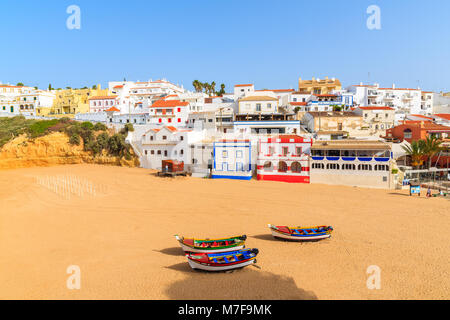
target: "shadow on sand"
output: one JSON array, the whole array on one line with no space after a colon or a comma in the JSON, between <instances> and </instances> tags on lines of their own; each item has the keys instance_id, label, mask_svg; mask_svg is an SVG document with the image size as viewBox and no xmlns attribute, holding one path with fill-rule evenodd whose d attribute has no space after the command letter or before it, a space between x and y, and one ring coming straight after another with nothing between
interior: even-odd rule
<instances>
[{"instance_id":1,"label":"shadow on sand","mask_svg":"<svg viewBox=\"0 0 450 320\"><path fill-rule=\"evenodd\" d=\"M187 277L186 279L177 281L171 285L166 289L166 293L170 299L186 299L190 300L215 299L219 300L226 299L235 300L239 299L244 300L262 299L283 300L316 300L317 296L312 292L306 291L297 287L293 278L277 275L269 272L261 271L251 267L236 270L232 272L222 272L216 273L197 271L192 270L188 263L184 262L167 267L169 269L184 273Z\"/></svg>"},{"instance_id":2,"label":"shadow on sand","mask_svg":"<svg viewBox=\"0 0 450 320\"><path fill-rule=\"evenodd\" d=\"M165 248L161 250L153 250L153 251L168 255L175 256L183 256L185 255L181 247L173 247L169 248Z\"/></svg>"},{"instance_id":3,"label":"shadow on sand","mask_svg":"<svg viewBox=\"0 0 450 320\"><path fill-rule=\"evenodd\" d=\"M270 234L258 234L260 235L249 236L249 238L253 238L261 240L272 241L279 241Z\"/></svg>"}]
</instances>

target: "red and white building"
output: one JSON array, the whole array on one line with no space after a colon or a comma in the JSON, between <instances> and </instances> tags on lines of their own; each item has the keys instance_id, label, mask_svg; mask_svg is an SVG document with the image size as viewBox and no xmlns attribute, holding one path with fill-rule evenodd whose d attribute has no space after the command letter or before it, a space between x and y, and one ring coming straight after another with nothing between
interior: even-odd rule
<instances>
[{"instance_id":1,"label":"red and white building","mask_svg":"<svg viewBox=\"0 0 450 320\"><path fill-rule=\"evenodd\" d=\"M275 136L261 137L259 143L257 166L257 180L278 181L296 183L310 183L310 175L309 156L312 143L312 139L294 135L281 135Z\"/></svg>"},{"instance_id":2,"label":"red and white building","mask_svg":"<svg viewBox=\"0 0 450 320\"><path fill-rule=\"evenodd\" d=\"M89 98L89 101L90 113L94 113L105 112L106 110L116 106L116 100L117 96L96 96Z\"/></svg>"},{"instance_id":3,"label":"red and white building","mask_svg":"<svg viewBox=\"0 0 450 320\"><path fill-rule=\"evenodd\" d=\"M167 98L169 99L161 99L153 103L149 108L150 123L154 124L158 124L172 126L186 126L188 120L189 110L189 103L185 102L175 99Z\"/></svg>"}]
</instances>

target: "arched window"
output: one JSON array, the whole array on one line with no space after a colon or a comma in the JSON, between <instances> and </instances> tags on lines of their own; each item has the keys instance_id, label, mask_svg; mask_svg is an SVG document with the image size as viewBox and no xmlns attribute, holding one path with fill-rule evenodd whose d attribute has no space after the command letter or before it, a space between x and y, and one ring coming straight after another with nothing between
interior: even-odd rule
<instances>
[{"instance_id":1,"label":"arched window","mask_svg":"<svg viewBox=\"0 0 450 320\"><path fill-rule=\"evenodd\" d=\"M273 171L273 167L272 162L268 161L264 163L264 171L270 172Z\"/></svg>"},{"instance_id":2,"label":"arched window","mask_svg":"<svg viewBox=\"0 0 450 320\"><path fill-rule=\"evenodd\" d=\"M291 171L295 173L301 173L302 169L301 164L298 162L293 162L291 165Z\"/></svg>"},{"instance_id":3,"label":"arched window","mask_svg":"<svg viewBox=\"0 0 450 320\"><path fill-rule=\"evenodd\" d=\"M406 129L403 131L404 139L411 139L412 137L412 133L411 129Z\"/></svg>"},{"instance_id":4,"label":"arched window","mask_svg":"<svg viewBox=\"0 0 450 320\"><path fill-rule=\"evenodd\" d=\"M287 162L281 161L280 161L278 165L278 172L287 172L288 167L286 163Z\"/></svg>"}]
</instances>

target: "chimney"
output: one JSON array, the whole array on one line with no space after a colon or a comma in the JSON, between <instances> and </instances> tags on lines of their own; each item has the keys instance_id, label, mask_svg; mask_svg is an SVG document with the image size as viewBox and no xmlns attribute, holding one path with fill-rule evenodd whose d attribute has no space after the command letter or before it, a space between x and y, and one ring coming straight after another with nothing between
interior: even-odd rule
<instances>
[{"instance_id":1,"label":"chimney","mask_svg":"<svg viewBox=\"0 0 450 320\"><path fill-rule=\"evenodd\" d=\"M395 89L395 83L392 84L392 89Z\"/></svg>"},{"instance_id":2,"label":"chimney","mask_svg":"<svg viewBox=\"0 0 450 320\"><path fill-rule=\"evenodd\" d=\"M360 86L364 85L363 84L363 82L360 82Z\"/></svg>"},{"instance_id":3,"label":"chimney","mask_svg":"<svg viewBox=\"0 0 450 320\"><path fill-rule=\"evenodd\" d=\"M325 78L325 80L328 80L329 79L327 75Z\"/></svg>"},{"instance_id":4,"label":"chimney","mask_svg":"<svg viewBox=\"0 0 450 320\"><path fill-rule=\"evenodd\" d=\"M315 81L315 77L312 77L312 81Z\"/></svg>"}]
</instances>

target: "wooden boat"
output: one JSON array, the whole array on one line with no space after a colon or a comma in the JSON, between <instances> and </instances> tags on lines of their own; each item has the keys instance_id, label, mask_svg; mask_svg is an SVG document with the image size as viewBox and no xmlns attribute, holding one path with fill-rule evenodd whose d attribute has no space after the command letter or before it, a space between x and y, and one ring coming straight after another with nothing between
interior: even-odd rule
<instances>
[{"instance_id":1,"label":"wooden boat","mask_svg":"<svg viewBox=\"0 0 450 320\"><path fill-rule=\"evenodd\" d=\"M237 236L228 238L218 239L198 239L186 238L176 235L175 236L179 242L182 249L186 252L212 253L217 253L230 251L237 250L245 248L245 241L247 237L246 235Z\"/></svg>"},{"instance_id":2,"label":"wooden boat","mask_svg":"<svg viewBox=\"0 0 450 320\"><path fill-rule=\"evenodd\" d=\"M256 263L256 257L259 252L258 249L241 249L241 250L219 253L186 253L189 265L194 269L199 269L207 271L223 271L246 267L247 266Z\"/></svg>"},{"instance_id":3,"label":"wooden boat","mask_svg":"<svg viewBox=\"0 0 450 320\"><path fill-rule=\"evenodd\" d=\"M290 240L301 241L305 241L318 240L327 238L331 237L331 233L334 229L330 226L303 227L296 227L292 228L285 226L274 226L269 223L269 227L274 237L279 238Z\"/></svg>"}]
</instances>

